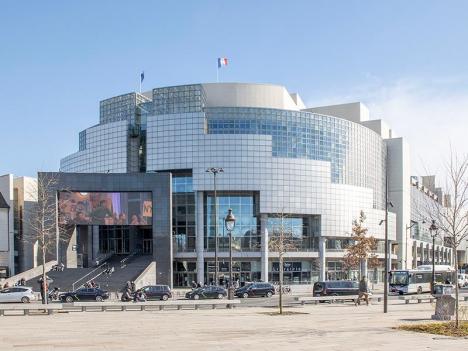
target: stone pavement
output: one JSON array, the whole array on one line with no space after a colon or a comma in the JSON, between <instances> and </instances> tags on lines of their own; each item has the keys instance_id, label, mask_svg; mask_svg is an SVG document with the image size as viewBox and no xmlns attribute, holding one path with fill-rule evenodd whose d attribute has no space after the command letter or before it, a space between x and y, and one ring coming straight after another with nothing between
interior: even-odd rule
<instances>
[{"instance_id":1,"label":"stone pavement","mask_svg":"<svg viewBox=\"0 0 468 351\"><path fill-rule=\"evenodd\" d=\"M356 307L351 304L331 304L300 306L286 310L305 313L286 316L272 316L264 314L276 310L272 308L238 308L231 310L222 309L142 312L106 312L62 313L51 316L14 316L0 317L0 350L23 350L27 351L58 350L228 350L361 350L446 350L455 351L468 350L468 339L461 339L399 331L391 328L403 323L415 323L427 320L435 308L427 304L391 304L387 316L382 313L382 304Z\"/></svg>"}]
</instances>

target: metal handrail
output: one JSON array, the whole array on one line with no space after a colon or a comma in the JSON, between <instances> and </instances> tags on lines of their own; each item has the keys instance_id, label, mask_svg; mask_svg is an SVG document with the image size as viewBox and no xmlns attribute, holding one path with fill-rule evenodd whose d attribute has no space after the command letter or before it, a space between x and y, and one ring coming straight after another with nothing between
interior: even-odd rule
<instances>
[{"instance_id":1,"label":"metal handrail","mask_svg":"<svg viewBox=\"0 0 468 351\"><path fill-rule=\"evenodd\" d=\"M103 263L91 271L89 272L85 275L79 278L79 279L72 283L72 291L75 291L75 287L77 283L81 281L92 274L99 269L108 264L105 262Z\"/></svg>"},{"instance_id":2,"label":"metal handrail","mask_svg":"<svg viewBox=\"0 0 468 351\"><path fill-rule=\"evenodd\" d=\"M123 268L126 266L127 261L136 255L139 251L140 250L135 250L127 256L121 260L120 261L120 267Z\"/></svg>"}]
</instances>

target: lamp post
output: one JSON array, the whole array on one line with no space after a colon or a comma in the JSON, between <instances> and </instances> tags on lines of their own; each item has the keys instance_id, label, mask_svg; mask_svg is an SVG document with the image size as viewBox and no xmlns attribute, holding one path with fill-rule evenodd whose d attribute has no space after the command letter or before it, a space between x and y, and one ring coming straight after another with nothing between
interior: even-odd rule
<instances>
[{"instance_id":1,"label":"lamp post","mask_svg":"<svg viewBox=\"0 0 468 351\"><path fill-rule=\"evenodd\" d=\"M385 187L385 219L380 221L379 225L385 224L385 235L384 239L385 243L385 254L384 268L385 272L384 277L384 313L388 313L388 281L389 269L392 269L389 266L389 257L391 257L389 252L388 225L388 218L389 206L394 208L393 203L389 201L388 194L388 177L386 174Z\"/></svg>"},{"instance_id":2,"label":"lamp post","mask_svg":"<svg viewBox=\"0 0 468 351\"><path fill-rule=\"evenodd\" d=\"M217 194L216 181L216 177L218 173L222 173L224 172L223 168L216 167L213 167L206 169L206 173L210 173L213 174L214 201L215 204L214 209L214 215L215 219L214 223L215 229L215 274L214 281L215 285L218 285L218 237L217 216Z\"/></svg>"},{"instance_id":3,"label":"lamp post","mask_svg":"<svg viewBox=\"0 0 468 351\"><path fill-rule=\"evenodd\" d=\"M224 221L225 227L228 232L229 236L229 276L228 295L228 299L231 300L234 298L233 274L232 265L233 265L232 258L232 230L234 229L236 220L235 216L232 213L232 209L228 209L228 213L225 218Z\"/></svg>"},{"instance_id":4,"label":"lamp post","mask_svg":"<svg viewBox=\"0 0 468 351\"><path fill-rule=\"evenodd\" d=\"M431 226L429 228L430 233L432 240L433 245L432 250L432 272L431 289L431 293L435 292L434 291L435 281L435 239L438 234L438 229L439 229L436 224L435 220L432 220Z\"/></svg>"}]
</instances>

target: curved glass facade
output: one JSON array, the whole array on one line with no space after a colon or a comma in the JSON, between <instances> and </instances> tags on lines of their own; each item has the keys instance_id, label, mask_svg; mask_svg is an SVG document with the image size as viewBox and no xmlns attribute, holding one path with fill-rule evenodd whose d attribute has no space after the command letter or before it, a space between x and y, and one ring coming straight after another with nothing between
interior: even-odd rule
<instances>
[{"instance_id":1,"label":"curved glass facade","mask_svg":"<svg viewBox=\"0 0 468 351\"><path fill-rule=\"evenodd\" d=\"M272 157L299 158L331 162L331 182L359 186L374 189L374 208L384 209L384 183L386 151L385 146L380 136L367 128L344 119L306 112L258 108L206 108L207 125L209 134L243 134L268 135L272 137Z\"/></svg>"}]
</instances>

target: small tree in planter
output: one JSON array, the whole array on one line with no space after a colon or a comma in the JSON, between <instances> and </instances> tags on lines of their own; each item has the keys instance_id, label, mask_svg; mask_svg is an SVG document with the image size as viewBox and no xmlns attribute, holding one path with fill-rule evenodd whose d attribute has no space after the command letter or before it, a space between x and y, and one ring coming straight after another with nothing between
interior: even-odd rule
<instances>
[{"instance_id":1,"label":"small tree in planter","mask_svg":"<svg viewBox=\"0 0 468 351\"><path fill-rule=\"evenodd\" d=\"M375 267L379 264L378 259L374 252L377 248L377 240L372 236L367 236L368 228L364 226L364 224L366 218L364 212L361 210L359 218L353 221L351 240L354 242L346 248L346 252L344 256L344 265L349 269L355 269L359 268L360 275L360 279L365 276L367 276L367 267L370 266Z\"/></svg>"}]
</instances>

